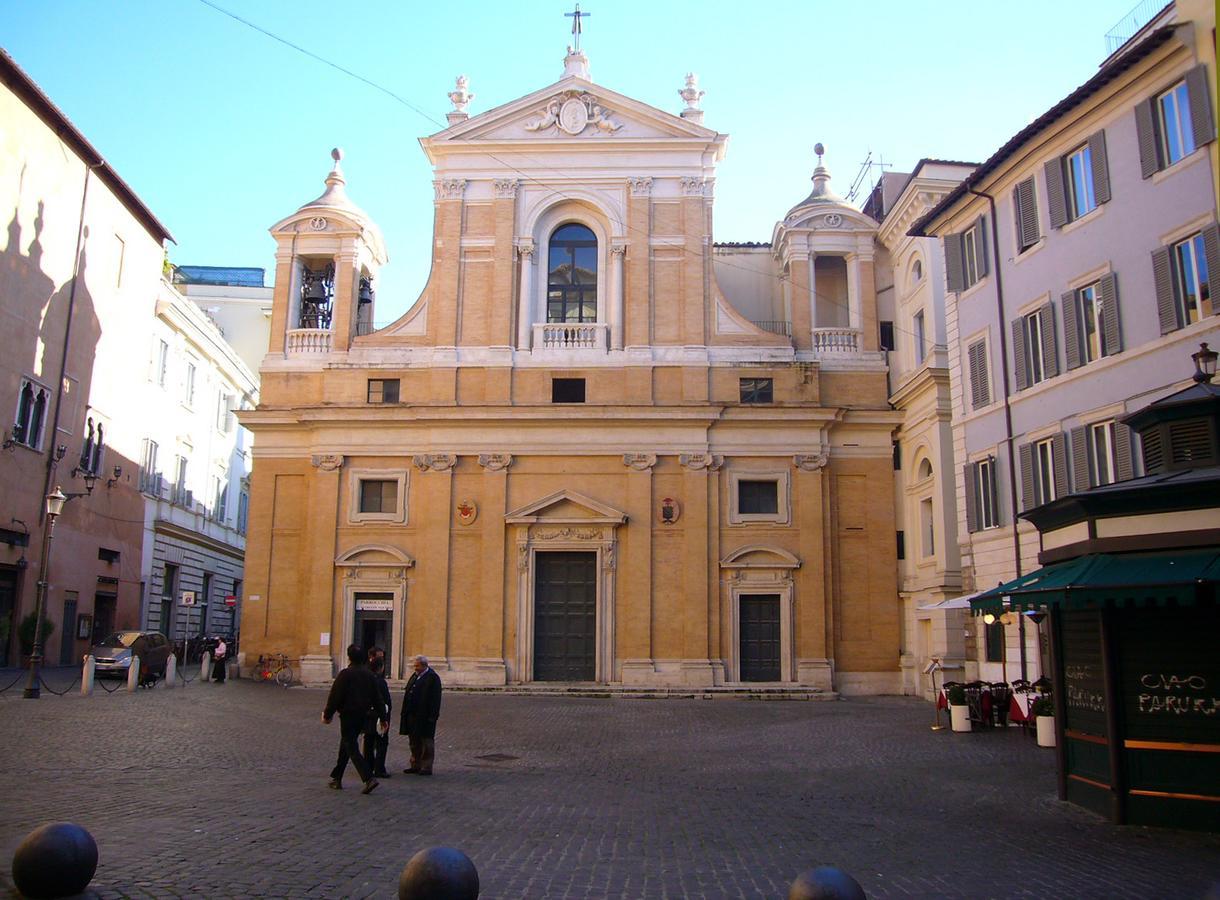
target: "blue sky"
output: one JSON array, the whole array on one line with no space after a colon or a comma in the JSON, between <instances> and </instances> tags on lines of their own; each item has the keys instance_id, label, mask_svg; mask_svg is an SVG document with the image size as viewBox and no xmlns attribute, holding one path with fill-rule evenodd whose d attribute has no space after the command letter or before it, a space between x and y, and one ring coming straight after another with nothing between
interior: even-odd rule
<instances>
[{"instance_id":1,"label":"blue sky","mask_svg":"<svg viewBox=\"0 0 1220 900\"><path fill-rule=\"evenodd\" d=\"M107 158L178 239L169 252L174 263L261 266L272 275L274 245L266 228L321 192L332 146L343 146L349 194L381 225L391 258L378 287L377 320L383 325L414 304L427 278L432 219L432 174L416 139L443 128L455 75L469 75L473 115L559 80L573 4L553 1L440 3L314 0L213 0L217 5L388 88L425 115L224 15L198 0L0 0L0 43ZM595 82L676 114L686 71L699 73L707 126L730 135L728 154L716 173L715 240L769 240L774 223L809 191L814 142L824 142L835 189L844 194L869 153L904 172L923 156L980 161L1031 120L1089 77L1106 54L1104 35L1135 2L889 2L654 2L585 0L584 46Z\"/></svg>"}]
</instances>

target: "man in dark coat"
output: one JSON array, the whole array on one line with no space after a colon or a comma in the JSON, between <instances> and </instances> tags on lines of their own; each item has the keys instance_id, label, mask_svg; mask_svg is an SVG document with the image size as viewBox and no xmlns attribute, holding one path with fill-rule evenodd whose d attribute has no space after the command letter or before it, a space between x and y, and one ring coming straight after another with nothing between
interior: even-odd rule
<instances>
[{"instance_id":1,"label":"man in dark coat","mask_svg":"<svg viewBox=\"0 0 1220 900\"><path fill-rule=\"evenodd\" d=\"M442 685L438 675L430 667L426 656L414 656L413 661L414 673L406 686L400 722L400 734L408 735L411 757L410 767L404 769L404 773L428 776L432 774L435 751L435 732L441 704Z\"/></svg>"},{"instance_id":2,"label":"man in dark coat","mask_svg":"<svg viewBox=\"0 0 1220 900\"><path fill-rule=\"evenodd\" d=\"M354 644L347 648L349 666L339 673L332 685L322 718L323 723L330 724L336 711L339 712L341 737L336 765L331 771L329 788L342 789L341 780L350 758L363 783L362 794L371 793L378 785L358 748L359 736L364 732L380 701L376 679L366 666L367 655L364 649Z\"/></svg>"},{"instance_id":3,"label":"man in dark coat","mask_svg":"<svg viewBox=\"0 0 1220 900\"><path fill-rule=\"evenodd\" d=\"M378 701L376 715L371 718L364 736L364 754L366 766L372 771L374 778L386 778L391 777L385 768L389 737L389 725L392 708L392 697L384 673L385 663L384 652L379 652L375 657L371 650L369 667L377 681L378 691Z\"/></svg>"}]
</instances>

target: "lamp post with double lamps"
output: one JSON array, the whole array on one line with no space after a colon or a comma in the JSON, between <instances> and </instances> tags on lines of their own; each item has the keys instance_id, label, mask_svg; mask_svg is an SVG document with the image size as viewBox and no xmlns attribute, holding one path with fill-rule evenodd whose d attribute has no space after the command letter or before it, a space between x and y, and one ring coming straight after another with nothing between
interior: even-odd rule
<instances>
[{"instance_id":1,"label":"lamp post with double lamps","mask_svg":"<svg viewBox=\"0 0 1220 900\"><path fill-rule=\"evenodd\" d=\"M30 661L30 669L26 687L23 693L23 699L38 699L40 695L40 670L43 657L43 623L46 606L50 552L55 522L68 501L91 492L92 485L87 481L87 487L91 489L85 492L64 494L59 487L45 497L45 510L47 525L44 532L37 590L34 639Z\"/></svg>"}]
</instances>

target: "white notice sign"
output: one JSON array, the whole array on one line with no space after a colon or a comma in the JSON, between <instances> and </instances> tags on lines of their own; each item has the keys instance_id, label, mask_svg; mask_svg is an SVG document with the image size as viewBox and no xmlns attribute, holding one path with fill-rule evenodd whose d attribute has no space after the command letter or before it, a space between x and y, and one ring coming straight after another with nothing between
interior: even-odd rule
<instances>
[{"instance_id":1,"label":"white notice sign","mask_svg":"<svg viewBox=\"0 0 1220 900\"><path fill-rule=\"evenodd\" d=\"M324 632L320 634L320 645L325 647L330 645L330 636L331 636L329 632Z\"/></svg>"},{"instance_id":2,"label":"white notice sign","mask_svg":"<svg viewBox=\"0 0 1220 900\"><path fill-rule=\"evenodd\" d=\"M358 597L356 601L356 609L366 611L392 611L393 607L393 597L388 597L384 598L380 597Z\"/></svg>"}]
</instances>

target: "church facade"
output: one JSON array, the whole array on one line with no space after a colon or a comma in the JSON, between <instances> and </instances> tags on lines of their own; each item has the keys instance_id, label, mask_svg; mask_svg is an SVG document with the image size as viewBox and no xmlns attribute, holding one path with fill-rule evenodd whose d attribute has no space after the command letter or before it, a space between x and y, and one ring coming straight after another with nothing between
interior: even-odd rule
<instances>
[{"instance_id":1,"label":"church facade","mask_svg":"<svg viewBox=\"0 0 1220 900\"><path fill-rule=\"evenodd\" d=\"M697 86L690 76L678 116L594 84L583 53L569 50L562 80L498 108L472 116L464 78L453 93L448 128L421 141L436 174L432 274L418 301L400 320L373 330L376 275L388 257L376 224L349 197L337 154L324 194L271 227L278 249L269 352L261 370L261 404L240 418L255 434L242 642L245 659L284 652L307 683L329 681L351 642L385 646L392 677L404 677L410 654L425 653L449 683L491 685L548 682L695 687L767 684L853 693L898 692L900 644L891 435L900 417L888 406L885 359L879 348L873 261L877 224L835 196L819 163L812 193L777 224L770 245L714 246L711 189L728 137L703 126Z\"/></svg>"}]
</instances>

